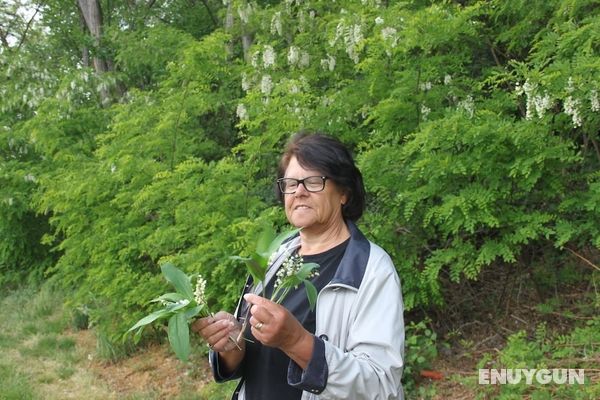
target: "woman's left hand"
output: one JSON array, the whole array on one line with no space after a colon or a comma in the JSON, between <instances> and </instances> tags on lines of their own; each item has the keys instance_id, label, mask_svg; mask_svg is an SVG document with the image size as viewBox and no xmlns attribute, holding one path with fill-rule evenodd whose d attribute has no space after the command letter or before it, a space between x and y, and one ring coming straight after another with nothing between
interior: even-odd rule
<instances>
[{"instance_id":1,"label":"woman's left hand","mask_svg":"<svg viewBox=\"0 0 600 400\"><path fill-rule=\"evenodd\" d=\"M262 297L252 294L247 294L243 297L248 303L252 304L250 311L251 315L249 322L251 326L251 331L255 338L265 345L272 347L276 347L280 349L302 366L308 363L312 354L313 344L313 335L307 331L295 317L284 307L276 303Z\"/></svg>"}]
</instances>

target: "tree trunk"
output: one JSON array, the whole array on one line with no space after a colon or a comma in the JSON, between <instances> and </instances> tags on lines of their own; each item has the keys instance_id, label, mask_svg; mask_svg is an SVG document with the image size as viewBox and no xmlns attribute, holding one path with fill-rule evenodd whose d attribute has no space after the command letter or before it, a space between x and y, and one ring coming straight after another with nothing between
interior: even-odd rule
<instances>
[{"instance_id":1,"label":"tree trunk","mask_svg":"<svg viewBox=\"0 0 600 400\"><path fill-rule=\"evenodd\" d=\"M245 33L244 27L242 25L242 32L243 32L241 37L243 53L244 60L249 63L250 57L249 50L252 45L253 41L253 35L249 33ZM234 19L233 2L230 1L227 6L227 10L224 23L225 31L231 31L233 27L234 23ZM230 56L233 56L233 44L228 45L228 49Z\"/></svg>"},{"instance_id":2,"label":"tree trunk","mask_svg":"<svg viewBox=\"0 0 600 400\"><path fill-rule=\"evenodd\" d=\"M85 22L87 28L94 40L94 44L97 50L100 45L102 30L102 13L99 0L78 0L78 4ZM94 68L97 73L101 74L109 70L107 62L102 58L96 54L92 57L92 63Z\"/></svg>"}]
</instances>

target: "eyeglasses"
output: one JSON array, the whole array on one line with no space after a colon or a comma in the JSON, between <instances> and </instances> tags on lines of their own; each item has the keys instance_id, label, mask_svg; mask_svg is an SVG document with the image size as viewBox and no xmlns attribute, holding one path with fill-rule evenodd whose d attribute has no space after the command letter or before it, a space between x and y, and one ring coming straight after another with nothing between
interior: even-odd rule
<instances>
[{"instance_id":1,"label":"eyeglasses","mask_svg":"<svg viewBox=\"0 0 600 400\"><path fill-rule=\"evenodd\" d=\"M325 186L325 181L330 178L323 176L310 176L303 179L285 178L281 178L277 179L277 183L281 192L284 194L292 194L296 192L300 184L303 184L305 188L308 192L319 192L324 190Z\"/></svg>"}]
</instances>

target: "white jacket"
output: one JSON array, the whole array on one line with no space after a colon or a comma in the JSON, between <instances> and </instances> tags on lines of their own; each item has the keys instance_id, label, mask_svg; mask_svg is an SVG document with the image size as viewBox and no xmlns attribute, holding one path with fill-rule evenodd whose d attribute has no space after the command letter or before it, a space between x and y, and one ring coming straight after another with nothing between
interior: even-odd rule
<instances>
[{"instance_id":1,"label":"white jacket","mask_svg":"<svg viewBox=\"0 0 600 400\"><path fill-rule=\"evenodd\" d=\"M316 309L316 329L313 355L305 371L291 360L288 369L288 384L303 390L302 400L328 399L379 400L404 399L401 380L404 363L404 334L403 305L399 278L389 255L377 245L368 241L352 222L348 222L351 237L341 262L331 282L324 287L318 295ZM272 277L290 251L299 246L299 236L281 246L267 275L267 281ZM210 354L216 381L231 379L239 376L226 377L219 374L217 354ZM243 376L242 380L232 399L244 400ZM253 289L258 293L262 290L260 286Z\"/></svg>"}]
</instances>

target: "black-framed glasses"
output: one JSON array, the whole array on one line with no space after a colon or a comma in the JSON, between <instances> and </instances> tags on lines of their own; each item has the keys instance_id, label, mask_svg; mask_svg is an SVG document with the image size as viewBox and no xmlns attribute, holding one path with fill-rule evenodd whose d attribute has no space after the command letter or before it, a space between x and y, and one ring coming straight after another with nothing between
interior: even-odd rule
<instances>
[{"instance_id":1,"label":"black-framed glasses","mask_svg":"<svg viewBox=\"0 0 600 400\"><path fill-rule=\"evenodd\" d=\"M308 192L319 192L324 190L325 186L325 181L330 178L323 176L310 176L303 179L285 178L281 178L277 179L277 183L281 192L284 194L292 194L296 192L300 184L303 184L305 188Z\"/></svg>"}]
</instances>

